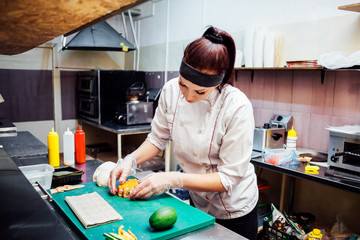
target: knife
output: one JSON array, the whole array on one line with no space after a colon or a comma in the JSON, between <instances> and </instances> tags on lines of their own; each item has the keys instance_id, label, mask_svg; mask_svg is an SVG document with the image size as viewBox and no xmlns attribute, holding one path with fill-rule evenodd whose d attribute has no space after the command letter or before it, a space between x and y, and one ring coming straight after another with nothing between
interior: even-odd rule
<instances>
[{"instance_id":1,"label":"knife","mask_svg":"<svg viewBox=\"0 0 360 240\"><path fill-rule=\"evenodd\" d=\"M346 180L354 182L360 183L360 179L356 179L356 178L349 177L339 174L327 171L325 171L325 176L329 176L337 178Z\"/></svg>"}]
</instances>

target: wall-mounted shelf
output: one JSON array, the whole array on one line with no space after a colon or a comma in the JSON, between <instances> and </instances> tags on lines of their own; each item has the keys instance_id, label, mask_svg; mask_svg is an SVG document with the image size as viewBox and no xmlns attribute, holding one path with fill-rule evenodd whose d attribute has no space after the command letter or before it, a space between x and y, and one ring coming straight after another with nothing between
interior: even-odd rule
<instances>
[{"instance_id":1,"label":"wall-mounted shelf","mask_svg":"<svg viewBox=\"0 0 360 240\"><path fill-rule=\"evenodd\" d=\"M239 68L235 68L235 70L320 70L324 68L322 67L263 67L265 68L259 67L241 67Z\"/></svg>"},{"instance_id":2,"label":"wall-mounted shelf","mask_svg":"<svg viewBox=\"0 0 360 240\"><path fill-rule=\"evenodd\" d=\"M254 71L259 70L257 71L267 70L271 70L280 71L289 70L293 71L302 70L320 70L321 72L321 84L325 83L324 82L325 74L326 71L360 71L360 65L357 65L352 67L346 68L333 69L329 69L322 67L263 67L265 68L258 67L254 68L248 67L244 67L234 68L236 72L237 71L251 71L251 82L253 82L254 72ZM235 74L235 79L237 82L237 74Z\"/></svg>"},{"instance_id":3,"label":"wall-mounted shelf","mask_svg":"<svg viewBox=\"0 0 360 240\"><path fill-rule=\"evenodd\" d=\"M356 12L360 12L360 3L355 3L357 4L353 4L341 6L338 7L339 10L343 10Z\"/></svg>"},{"instance_id":4,"label":"wall-mounted shelf","mask_svg":"<svg viewBox=\"0 0 360 240\"><path fill-rule=\"evenodd\" d=\"M243 70L251 71L251 82L253 82L254 75L254 71L257 70L277 70L275 71L282 70L321 70L321 84L323 84L325 75L325 69L322 67L263 67L265 68L258 67L254 68L246 67L242 67L233 69L238 70L244 71ZM237 81L237 73L235 76L235 80Z\"/></svg>"}]
</instances>

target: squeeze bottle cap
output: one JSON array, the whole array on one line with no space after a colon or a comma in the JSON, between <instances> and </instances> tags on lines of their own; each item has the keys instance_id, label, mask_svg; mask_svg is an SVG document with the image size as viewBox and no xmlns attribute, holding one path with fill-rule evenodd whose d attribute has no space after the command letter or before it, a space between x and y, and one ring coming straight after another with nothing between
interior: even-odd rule
<instances>
[{"instance_id":1,"label":"squeeze bottle cap","mask_svg":"<svg viewBox=\"0 0 360 240\"><path fill-rule=\"evenodd\" d=\"M57 132L54 132L54 128L53 127L51 132L49 132L49 135L57 135Z\"/></svg>"},{"instance_id":2,"label":"squeeze bottle cap","mask_svg":"<svg viewBox=\"0 0 360 240\"><path fill-rule=\"evenodd\" d=\"M80 133L84 131L80 128L80 124L77 131L76 129L77 134L78 133Z\"/></svg>"},{"instance_id":3,"label":"squeeze bottle cap","mask_svg":"<svg viewBox=\"0 0 360 240\"><path fill-rule=\"evenodd\" d=\"M321 239L322 237L321 230L319 229L313 229L313 230L309 235L310 237L319 238Z\"/></svg>"},{"instance_id":4,"label":"squeeze bottle cap","mask_svg":"<svg viewBox=\"0 0 360 240\"><path fill-rule=\"evenodd\" d=\"M297 136L297 132L295 131L293 127L292 126L291 130L288 131L288 137L296 137Z\"/></svg>"},{"instance_id":5,"label":"squeeze bottle cap","mask_svg":"<svg viewBox=\"0 0 360 240\"><path fill-rule=\"evenodd\" d=\"M72 135L72 133L69 129L68 127L67 130L63 133L66 135Z\"/></svg>"}]
</instances>

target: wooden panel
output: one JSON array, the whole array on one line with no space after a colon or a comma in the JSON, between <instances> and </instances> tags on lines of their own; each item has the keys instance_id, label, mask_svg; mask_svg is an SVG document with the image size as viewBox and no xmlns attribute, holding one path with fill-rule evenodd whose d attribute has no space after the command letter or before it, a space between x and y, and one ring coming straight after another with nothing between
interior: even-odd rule
<instances>
[{"instance_id":1,"label":"wooden panel","mask_svg":"<svg viewBox=\"0 0 360 240\"><path fill-rule=\"evenodd\" d=\"M145 2L145 0L88 0L84 1L78 0L44 0L32 1L10 0L0 1L0 54L12 55L22 53L62 35L70 34L97 23L139 4Z\"/></svg>"},{"instance_id":2,"label":"wooden panel","mask_svg":"<svg viewBox=\"0 0 360 240\"><path fill-rule=\"evenodd\" d=\"M357 4L353 4L341 6L338 7L339 10L343 10L356 12L360 12L360 3L355 3Z\"/></svg>"}]
</instances>

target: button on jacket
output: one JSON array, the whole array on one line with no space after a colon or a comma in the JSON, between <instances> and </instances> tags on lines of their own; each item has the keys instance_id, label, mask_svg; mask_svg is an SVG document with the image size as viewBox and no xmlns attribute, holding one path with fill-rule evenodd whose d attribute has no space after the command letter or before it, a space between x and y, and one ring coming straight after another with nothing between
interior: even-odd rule
<instances>
[{"instance_id":1,"label":"button on jacket","mask_svg":"<svg viewBox=\"0 0 360 240\"><path fill-rule=\"evenodd\" d=\"M253 109L249 99L238 89L226 83L220 93L216 88L206 99L193 103L187 102L181 92L178 83L178 78L174 78L166 83L163 88L152 124L152 132L148 135L147 139L162 151L170 139L172 140L174 154L180 165L186 173L204 174L209 173L217 173L226 192L206 192L190 191L191 198L197 208L219 219L229 219L243 216L250 212L256 205L258 200L258 189L254 167L250 162L252 150L254 127Z\"/></svg>"}]
</instances>

